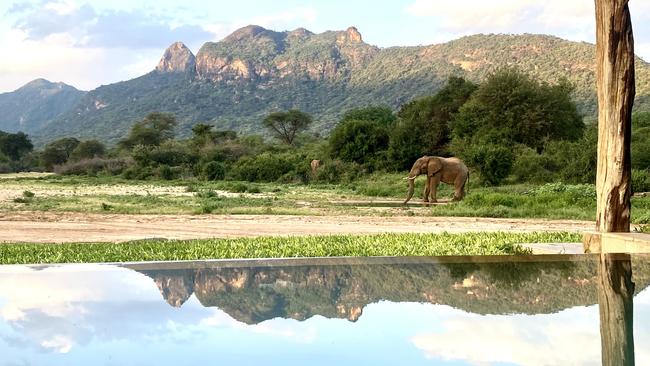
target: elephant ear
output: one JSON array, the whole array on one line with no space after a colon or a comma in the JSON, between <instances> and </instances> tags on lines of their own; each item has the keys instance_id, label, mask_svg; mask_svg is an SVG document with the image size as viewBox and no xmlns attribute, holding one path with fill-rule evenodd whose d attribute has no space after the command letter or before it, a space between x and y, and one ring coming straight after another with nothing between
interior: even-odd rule
<instances>
[{"instance_id":1,"label":"elephant ear","mask_svg":"<svg viewBox=\"0 0 650 366\"><path fill-rule=\"evenodd\" d=\"M443 166L442 161L439 157L429 157L427 165L427 174L428 176L432 176L442 169Z\"/></svg>"}]
</instances>

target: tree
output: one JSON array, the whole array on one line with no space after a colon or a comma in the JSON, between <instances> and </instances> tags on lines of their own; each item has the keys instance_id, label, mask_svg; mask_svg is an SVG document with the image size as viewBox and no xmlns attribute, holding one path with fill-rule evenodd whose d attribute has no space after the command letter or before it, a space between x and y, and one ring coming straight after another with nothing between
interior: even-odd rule
<instances>
[{"instance_id":1,"label":"tree","mask_svg":"<svg viewBox=\"0 0 650 366\"><path fill-rule=\"evenodd\" d=\"M294 140L298 132L306 130L313 121L312 117L308 113L293 109L286 112L274 112L269 114L263 121L263 125L278 139L289 145L293 145Z\"/></svg>"},{"instance_id":2,"label":"tree","mask_svg":"<svg viewBox=\"0 0 650 366\"><path fill-rule=\"evenodd\" d=\"M370 121L380 126L391 128L398 119L389 106L369 106L367 107L352 109L346 112L339 123L341 123L352 120Z\"/></svg>"},{"instance_id":3,"label":"tree","mask_svg":"<svg viewBox=\"0 0 650 366\"><path fill-rule=\"evenodd\" d=\"M7 133L0 130L0 152L7 157L13 161L17 161L21 159L25 155L33 150L33 145L28 136L22 132L14 133Z\"/></svg>"},{"instance_id":4,"label":"tree","mask_svg":"<svg viewBox=\"0 0 650 366\"><path fill-rule=\"evenodd\" d=\"M398 122L391 131L389 151L389 156L396 170L408 169L415 160L424 155L436 155L443 156L448 155L447 146L450 140L449 129L448 125L452 117L469 98L476 89L476 85L459 77L450 77L446 85L437 94L416 99L402 106L397 114Z\"/></svg>"},{"instance_id":5,"label":"tree","mask_svg":"<svg viewBox=\"0 0 650 366\"><path fill-rule=\"evenodd\" d=\"M41 164L48 170L52 170L54 165L60 165L66 163L69 159L71 154L80 143L78 139L71 137L66 137L47 144L41 154Z\"/></svg>"},{"instance_id":6,"label":"tree","mask_svg":"<svg viewBox=\"0 0 650 366\"><path fill-rule=\"evenodd\" d=\"M141 121L135 123L127 137L119 142L119 146L129 150L138 145L151 146L159 146L161 143L174 137L174 130L177 124L175 116L170 113L154 112L149 114Z\"/></svg>"},{"instance_id":7,"label":"tree","mask_svg":"<svg viewBox=\"0 0 650 366\"><path fill-rule=\"evenodd\" d=\"M91 159L97 157L102 157L105 153L105 147L102 143L97 140L88 140L79 143L74 150L70 153L70 160L75 161L86 159Z\"/></svg>"},{"instance_id":8,"label":"tree","mask_svg":"<svg viewBox=\"0 0 650 366\"><path fill-rule=\"evenodd\" d=\"M571 97L572 88L567 81L561 81L555 85L541 83L515 69L507 68L498 71L488 77L467 102L461 107L450 125L454 139L463 139L462 145L477 143L476 139L485 140L489 135L489 142L511 147L518 143L524 144L541 152L549 140L577 140L582 136L584 124Z\"/></svg>"},{"instance_id":9,"label":"tree","mask_svg":"<svg viewBox=\"0 0 650 366\"><path fill-rule=\"evenodd\" d=\"M332 157L351 162L364 163L374 162L377 153L386 150L388 146L389 138L388 133L386 128L370 121L358 120L347 120L338 124L332 132L329 139L330 153Z\"/></svg>"}]
</instances>

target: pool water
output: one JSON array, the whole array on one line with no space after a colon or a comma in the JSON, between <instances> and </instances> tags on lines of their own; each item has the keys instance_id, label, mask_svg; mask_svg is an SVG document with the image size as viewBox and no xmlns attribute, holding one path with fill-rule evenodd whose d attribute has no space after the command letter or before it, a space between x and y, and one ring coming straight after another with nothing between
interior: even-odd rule
<instances>
[{"instance_id":1,"label":"pool water","mask_svg":"<svg viewBox=\"0 0 650 366\"><path fill-rule=\"evenodd\" d=\"M288 365L600 365L602 349L609 345L601 343L599 296L606 290L599 286L599 257L595 255L555 256L302 259L34 266L0 266L0 365L192 365L197 364ZM634 281L633 313L628 311L631 334L626 344L633 342L636 365L650 365L650 255L615 256Z\"/></svg>"}]
</instances>

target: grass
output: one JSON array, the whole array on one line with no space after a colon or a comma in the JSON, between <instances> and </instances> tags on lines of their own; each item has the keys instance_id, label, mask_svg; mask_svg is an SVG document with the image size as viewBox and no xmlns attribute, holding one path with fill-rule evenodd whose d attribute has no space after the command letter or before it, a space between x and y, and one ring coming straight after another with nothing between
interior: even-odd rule
<instances>
[{"instance_id":1,"label":"grass","mask_svg":"<svg viewBox=\"0 0 650 366\"><path fill-rule=\"evenodd\" d=\"M516 244L531 242L580 242L580 234L564 233L545 233L515 233L413 234L347 235L296 237L268 237L225 239L179 240L146 240L118 243L19 244L0 244L0 264L53 263L78 263L187 260L242 258L330 257L347 256L417 256L529 254L528 250Z\"/></svg>"},{"instance_id":2,"label":"grass","mask_svg":"<svg viewBox=\"0 0 650 366\"><path fill-rule=\"evenodd\" d=\"M524 184L495 187L481 187L472 182L469 193L463 201L443 206L419 207L414 205L407 207L376 207L338 203L345 200L369 201L378 197L400 201L404 198L406 187L402 174L377 173L351 183L302 185L298 184L260 183L221 181L214 182L196 181L132 181L114 177L95 177L49 176L41 178L20 178L3 180L3 188L15 190L15 197L0 203L0 211L16 210L74 212L108 212L120 214L278 214L317 215L446 216L595 220L596 204L594 185L573 185L558 183L539 185ZM632 222L638 224L650 224L650 197L632 197ZM438 198L443 199L451 197L452 189L449 185L440 184ZM416 179L416 195L412 201L417 202L422 192L425 179ZM27 188L36 195L29 197L20 194ZM228 196L216 192L231 192ZM119 190L131 192L126 194Z\"/></svg>"}]
</instances>

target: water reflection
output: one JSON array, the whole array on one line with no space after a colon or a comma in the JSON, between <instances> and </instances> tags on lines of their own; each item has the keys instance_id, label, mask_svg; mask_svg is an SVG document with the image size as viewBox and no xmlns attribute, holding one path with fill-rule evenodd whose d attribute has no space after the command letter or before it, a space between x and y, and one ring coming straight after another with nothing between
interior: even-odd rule
<instances>
[{"instance_id":1,"label":"water reflection","mask_svg":"<svg viewBox=\"0 0 650 366\"><path fill-rule=\"evenodd\" d=\"M578 256L574 257L516 258L496 258L388 259L267 262L233 262L131 265L127 268L95 265L50 267L36 271L34 267L0 267L0 364L67 365L105 364L114 365L147 364L173 365L220 361L224 363L301 365L306 364L456 364L529 364L533 365L600 364L601 352L598 303L599 256ZM634 334L637 345L650 344L650 261L649 257L633 257L629 264L636 286L634 324ZM646 346L636 346L637 364L650 364L650 354Z\"/></svg>"},{"instance_id":2,"label":"water reflection","mask_svg":"<svg viewBox=\"0 0 650 366\"><path fill-rule=\"evenodd\" d=\"M147 265L134 265L129 267L152 278L164 298L171 306L180 307L194 293L203 306L220 308L238 320L250 324L278 317L304 320L316 315L332 318L345 318L354 322L360 317L366 305L383 300L395 302L422 302L447 305L477 314L546 314L572 307L597 303L598 256L574 256L569 259L551 256L544 259L511 258L510 262L501 262L502 258L477 258L422 260L411 263L383 259L371 264L363 262L341 265L333 261L320 265L259 266L222 266L179 269L172 264L167 268L151 268ZM650 281L647 265L639 263L640 290L645 288Z\"/></svg>"},{"instance_id":3,"label":"water reflection","mask_svg":"<svg viewBox=\"0 0 650 366\"><path fill-rule=\"evenodd\" d=\"M602 365L634 365L635 361L634 352L633 323L633 298L636 285L632 281L632 263L630 255L618 254L600 254L598 268L598 296L600 319L600 327L602 350Z\"/></svg>"}]
</instances>

